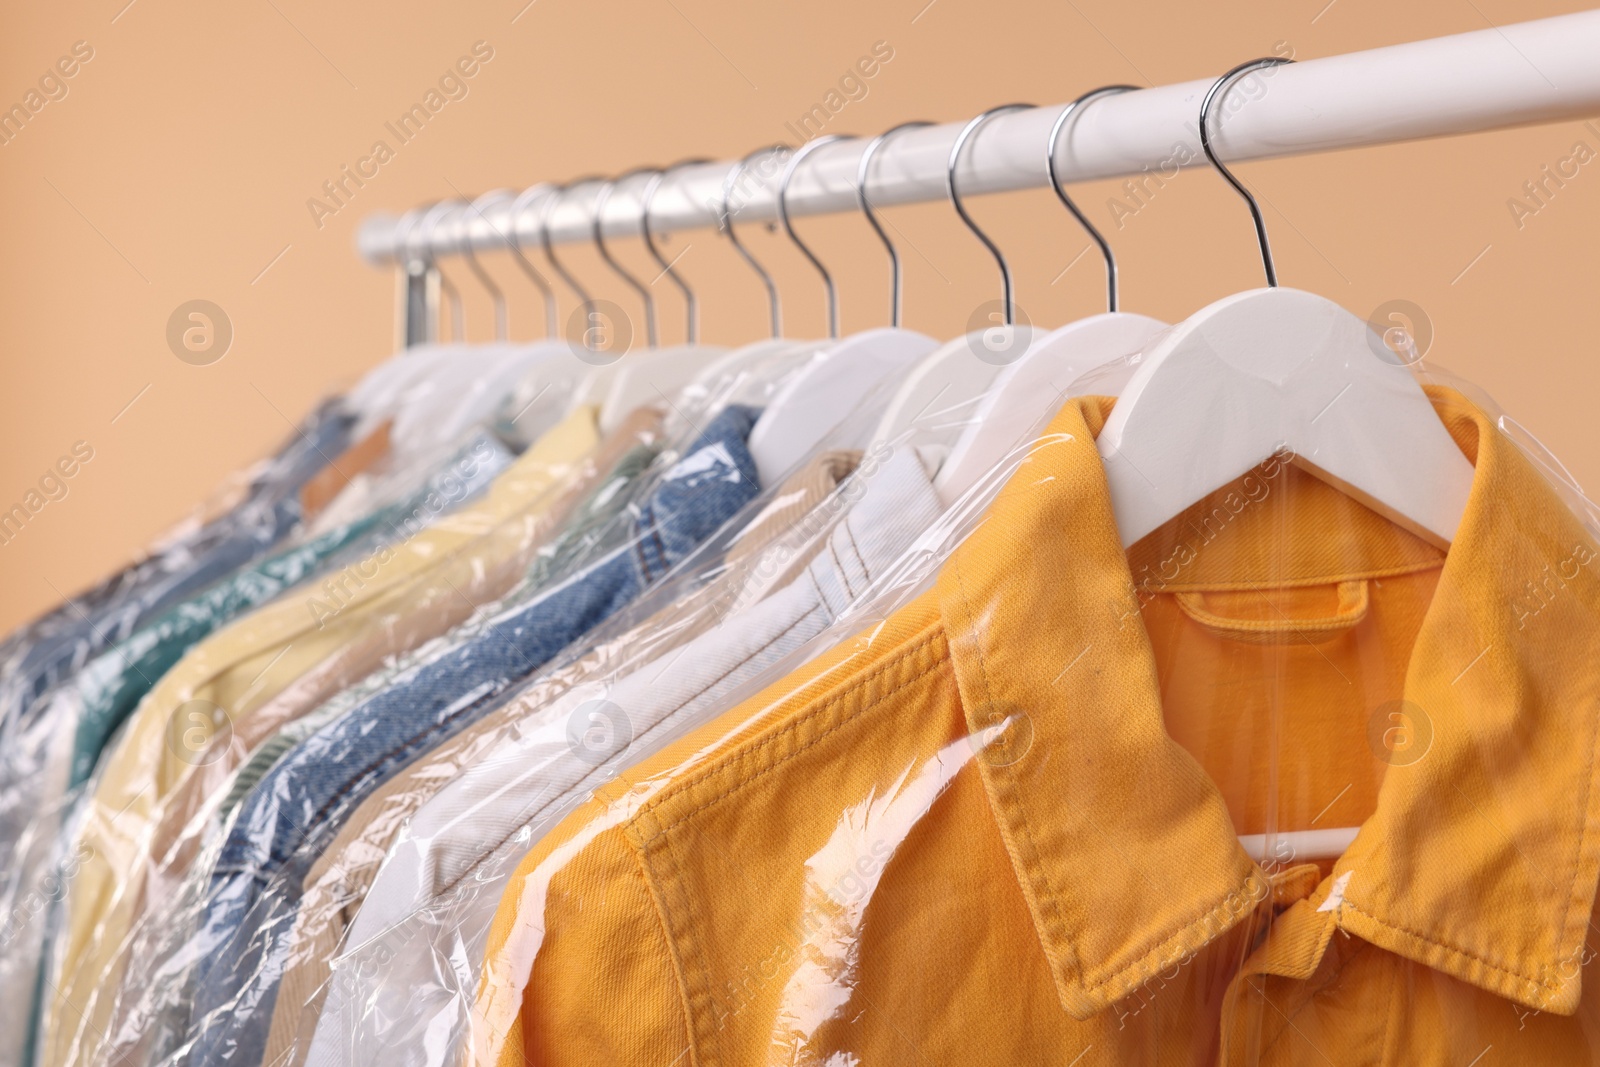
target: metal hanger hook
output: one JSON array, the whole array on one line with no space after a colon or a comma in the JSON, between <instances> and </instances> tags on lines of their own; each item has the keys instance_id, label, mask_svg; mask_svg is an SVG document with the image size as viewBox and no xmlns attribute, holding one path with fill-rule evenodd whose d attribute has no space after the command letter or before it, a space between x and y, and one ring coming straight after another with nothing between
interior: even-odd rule
<instances>
[{"instance_id":1,"label":"metal hanger hook","mask_svg":"<svg viewBox=\"0 0 1600 1067\"><path fill-rule=\"evenodd\" d=\"M777 210L780 221L788 237L813 265L821 276L825 287L827 306L828 337L835 340L839 335L839 318L837 288L830 273L814 253L801 239L793 228L787 206L788 189L794 175L802 161L813 152L829 144L854 139L854 135L827 135L815 138L805 144L791 156L780 179L777 197Z\"/></svg>"},{"instance_id":2,"label":"metal hanger hook","mask_svg":"<svg viewBox=\"0 0 1600 1067\"><path fill-rule=\"evenodd\" d=\"M545 308L546 338L555 338L559 332L559 311L553 288L543 274L536 269L523 252L518 234L518 224L523 213L535 199L549 195L551 188L548 184L541 184L527 188L514 199L509 210L506 240L515 260L524 273L542 293Z\"/></svg>"},{"instance_id":3,"label":"metal hanger hook","mask_svg":"<svg viewBox=\"0 0 1600 1067\"><path fill-rule=\"evenodd\" d=\"M1100 96L1135 91L1137 86L1118 84L1090 90L1066 105L1055 121L1047 143L1046 166L1051 185L1057 196L1100 249L1105 265L1107 285L1107 312L1116 312L1119 307L1119 286L1117 268L1113 251L1105 237L1090 221L1065 191L1057 170L1056 153L1060 136L1068 121L1084 105Z\"/></svg>"},{"instance_id":4,"label":"metal hanger hook","mask_svg":"<svg viewBox=\"0 0 1600 1067\"><path fill-rule=\"evenodd\" d=\"M438 266L435 245L437 227L442 220L460 208L460 201L443 200L435 203L426 210L417 224L416 229L421 231L423 250L420 256L435 273L439 280L439 287L449 302L451 310L451 340L458 343L465 341L464 307L460 292Z\"/></svg>"},{"instance_id":5,"label":"metal hanger hook","mask_svg":"<svg viewBox=\"0 0 1600 1067\"><path fill-rule=\"evenodd\" d=\"M895 134L906 129L933 126L933 122L917 120L899 124L872 138L865 147L858 166L857 183L857 201L868 221L886 248L889 257L891 270L891 308L890 325L896 328L900 327L902 310L902 275L901 264L897 249L891 241L878 218L868 196L868 182L871 163L878 149Z\"/></svg>"},{"instance_id":6,"label":"metal hanger hook","mask_svg":"<svg viewBox=\"0 0 1600 1067\"><path fill-rule=\"evenodd\" d=\"M957 190L956 173L962 151L968 139L994 116L1011 111L1031 109L1037 105L1022 103L1013 103L989 109L971 120L957 135L947 163L946 177L947 193L959 217L993 256L1000 270L1002 283L1004 323L1007 327L1014 325L1013 279L1007 261L999 248L978 226L965 209Z\"/></svg>"},{"instance_id":7,"label":"metal hanger hook","mask_svg":"<svg viewBox=\"0 0 1600 1067\"><path fill-rule=\"evenodd\" d=\"M595 301L587 290L555 256L549 233L550 215L569 191L581 185L606 180L601 176L591 175L550 187L539 214L539 233L542 249L548 262L558 275L580 297L580 304L587 326L594 313Z\"/></svg>"},{"instance_id":8,"label":"metal hanger hook","mask_svg":"<svg viewBox=\"0 0 1600 1067\"><path fill-rule=\"evenodd\" d=\"M665 178L674 171L687 166L705 164L713 161L705 158L693 158L679 161L653 173L642 195L642 208L641 225L646 246L653 257L662 269L662 273L669 277L684 296L686 308L686 320L685 337L686 344L693 345L698 342L697 300L693 291L675 269L676 260L668 261L658 247L650 224L651 208L656 194Z\"/></svg>"},{"instance_id":9,"label":"metal hanger hook","mask_svg":"<svg viewBox=\"0 0 1600 1067\"><path fill-rule=\"evenodd\" d=\"M753 151L731 167L723 183L719 215L719 229L731 242L741 257L760 278L768 294L772 338L781 338L781 308L778 290L771 276L740 241L732 224L731 199L733 189L752 161L759 156L780 154L789 151L788 146L780 143Z\"/></svg>"},{"instance_id":10,"label":"metal hanger hook","mask_svg":"<svg viewBox=\"0 0 1600 1067\"><path fill-rule=\"evenodd\" d=\"M495 340L502 343L508 340L509 328L507 301L502 290L478 260L474 250L472 229L474 217L481 220L492 229L484 210L485 205L502 201L511 195L508 190L501 189L484 193L463 207L458 223L460 230L458 237L460 251L468 266L480 283L490 294L494 310Z\"/></svg>"},{"instance_id":11,"label":"metal hanger hook","mask_svg":"<svg viewBox=\"0 0 1600 1067\"><path fill-rule=\"evenodd\" d=\"M658 347L658 335L654 301L649 287L624 268L614 259L605 243L602 232L602 219L604 207L619 182L641 174L660 175L661 169L646 166L636 168L605 182L596 196L591 229L594 242L601 256L610 268L634 290L643 303L645 318L647 346L652 349Z\"/></svg>"},{"instance_id":12,"label":"metal hanger hook","mask_svg":"<svg viewBox=\"0 0 1600 1067\"><path fill-rule=\"evenodd\" d=\"M1211 142L1209 127L1210 110L1214 102L1237 77L1252 70L1292 63L1292 59L1274 56L1254 60L1241 64L1218 78L1207 91L1201 103L1199 123L1199 135L1202 148L1210 163L1247 203L1252 217L1263 262L1268 287L1278 287L1277 276L1263 217L1258 204L1254 197L1217 156Z\"/></svg>"}]
</instances>

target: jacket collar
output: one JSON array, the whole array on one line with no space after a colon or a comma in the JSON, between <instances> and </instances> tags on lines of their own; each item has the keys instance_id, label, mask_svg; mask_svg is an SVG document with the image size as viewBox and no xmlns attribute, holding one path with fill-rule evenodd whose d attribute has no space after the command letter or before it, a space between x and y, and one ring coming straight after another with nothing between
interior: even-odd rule
<instances>
[{"instance_id":1,"label":"jacket collar","mask_svg":"<svg viewBox=\"0 0 1600 1067\"><path fill-rule=\"evenodd\" d=\"M1086 1019L1194 953L1249 916L1272 891L1271 879L1244 853L1218 787L1165 730L1156 663L1138 610L1140 590L1117 534L1095 439L1114 400L1087 397L1068 403L998 498L982 528L955 553L940 575L937 593L983 779L1065 1010ZM1320 924L1295 972L1314 966L1333 928L1508 999L1557 1014L1575 1011L1600 858L1596 710L1600 679L1600 549L1559 497L1485 414L1452 390L1428 387L1436 410L1476 470L1469 504L1409 658L1404 699L1427 712L1434 733L1426 757L1386 769L1373 813L1303 910ZM1389 525L1358 506L1364 549L1439 567L1405 537L1383 544ZM1334 541L1303 525L1276 567L1325 567L1316 545ZM1206 567L1248 566L1214 553ZM1326 552L1349 551L1345 537Z\"/></svg>"}]
</instances>

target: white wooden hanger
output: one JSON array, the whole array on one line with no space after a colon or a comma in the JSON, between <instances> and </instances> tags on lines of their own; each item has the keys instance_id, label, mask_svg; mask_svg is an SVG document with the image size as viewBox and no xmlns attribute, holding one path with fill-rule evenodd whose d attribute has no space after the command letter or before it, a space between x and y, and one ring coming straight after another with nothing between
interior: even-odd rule
<instances>
[{"instance_id":1,"label":"white wooden hanger","mask_svg":"<svg viewBox=\"0 0 1600 1067\"><path fill-rule=\"evenodd\" d=\"M752 430L748 443L763 485L773 483L809 455L826 436L893 375L913 366L938 346L932 338L899 327L900 268L897 253L875 218L865 190L871 159L883 142L898 130L925 123L905 123L877 136L864 150L857 174L857 200L891 255L893 326L864 331L814 351L806 357L803 367L777 392ZM836 288L829 272L794 230L787 208L787 189L801 161L814 150L846 138L831 135L811 140L791 157L780 181L777 200L779 218L787 234L820 274L826 291L829 338L838 338L838 305Z\"/></svg>"},{"instance_id":2,"label":"white wooden hanger","mask_svg":"<svg viewBox=\"0 0 1600 1067\"><path fill-rule=\"evenodd\" d=\"M349 410L358 415L361 424L376 423L385 417L397 394L411 380L444 357L438 345L431 341L404 348L365 373L345 394L344 401ZM425 265L421 257L412 256L409 251L409 240L422 211L413 209L403 214L396 224L396 245L399 259L404 263L409 260L419 270ZM401 275L403 285L406 271L402 266Z\"/></svg>"},{"instance_id":3,"label":"white wooden hanger","mask_svg":"<svg viewBox=\"0 0 1600 1067\"><path fill-rule=\"evenodd\" d=\"M1107 283L1107 312L1070 323L1035 339L1019 359L1002 368L979 400L971 421L965 426L935 478L935 489L947 507L1025 447L1050 414L1066 400L1068 387L1084 373L1117 360L1129 360L1169 326L1149 317L1119 311L1117 264L1109 244L1063 189L1055 164L1056 146L1069 118L1084 104L1102 95L1135 90L1134 86L1114 85L1088 91L1064 107L1054 124L1046 146L1046 166L1053 190L1099 248L1105 263Z\"/></svg>"},{"instance_id":4,"label":"white wooden hanger","mask_svg":"<svg viewBox=\"0 0 1600 1067\"><path fill-rule=\"evenodd\" d=\"M346 402L360 416L354 431L355 440L364 437L384 421L393 417L427 383L443 373L462 352L459 298L453 298L452 341L442 338L403 350L370 371L348 392ZM446 205L436 205L406 212L397 225L397 244L402 259L430 271L443 291L454 296L454 288L433 261L429 240Z\"/></svg>"},{"instance_id":5,"label":"white wooden hanger","mask_svg":"<svg viewBox=\"0 0 1600 1067\"><path fill-rule=\"evenodd\" d=\"M1470 491L1474 471L1441 423L1416 380L1362 320L1320 296L1279 287L1258 203L1213 152L1207 123L1213 101L1240 73L1283 61L1275 57L1241 65L1218 79L1202 100L1199 131L1206 157L1250 206L1269 286L1220 300L1185 321L1150 348L1099 436L1115 519L1126 547L1285 446L1293 451L1296 463L1430 540L1445 545L1454 538ZM1347 847L1357 828L1275 834L1277 848L1299 857L1324 856ZM1265 845L1252 837L1244 847Z\"/></svg>"},{"instance_id":6,"label":"white wooden hanger","mask_svg":"<svg viewBox=\"0 0 1600 1067\"><path fill-rule=\"evenodd\" d=\"M498 190L469 203L446 200L430 207L415 225L430 255L439 250L460 252L491 296L495 312L495 338L493 344L466 344L462 295L435 263L428 262L451 306L451 345L438 347L432 360L419 361L404 379L395 378L383 408L369 407L366 424L376 424L375 413L392 420L391 446L398 465L404 466L454 446L472 427L490 422L505 397L513 390L520 377L538 359L524 347L508 344L506 307L503 293L474 257L469 227L482 217L484 203L510 195Z\"/></svg>"},{"instance_id":7,"label":"white wooden hanger","mask_svg":"<svg viewBox=\"0 0 1600 1067\"><path fill-rule=\"evenodd\" d=\"M1005 112L1033 107L1028 104L1008 104L986 111L966 124L955 140L946 166L947 192L959 217L996 259L1002 278L1002 302L997 314L1002 323L973 330L933 350L907 373L904 380L890 401L874 433L871 446L875 450L914 438L925 446L936 439L952 442L970 422L977 403L1004 367L1020 355L1036 336L1032 326L1016 324L1012 279L1008 264L995 243L978 227L967 212L958 193L955 175L964 145L990 118Z\"/></svg>"}]
</instances>

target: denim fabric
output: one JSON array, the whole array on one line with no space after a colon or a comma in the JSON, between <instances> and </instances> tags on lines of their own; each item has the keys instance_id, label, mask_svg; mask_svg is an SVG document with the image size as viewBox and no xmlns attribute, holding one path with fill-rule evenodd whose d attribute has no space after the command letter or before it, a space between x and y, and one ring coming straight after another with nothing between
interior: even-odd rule
<instances>
[{"instance_id":1,"label":"denim fabric","mask_svg":"<svg viewBox=\"0 0 1600 1067\"><path fill-rule=\"evenodd\" d=\"M504 609L542 591L547 583L573 575L605 541L606 530L646 483L640 481L661 450L653 444L630 447L574 512L548 548L541 551L529 569L526 581L501 601ZM332 722L344 716L408 671L412 665L430 657L430 648L424 648L348 688L312 712L288 724L253 752L247 762L237 771L215 817L224 821L285 754Z\"/></svg>"},{"instance_id":2,"label":"denim fabric","mask_svg":"<svg viewBox=\"0 0 1600 1067\"><path fill-rule=\"evenodd\" d=\"M549 546L541 551L529 570L527 585L539 589L552 579L571 573L572 566L602 545L606 532L632 498L628 491L649 468L661 451L656 444L639 444L629 449L577 509L567 526Z\"/></svg>"},{"instance_id":3,"label":"denim fabric","mask_svg":"<svg viewBox=\"0 0 1600 1067\"><path fill-rule=\"evenodd\" d=\"M0 715L7 723L88 661L176 603L219 580L267 551L300 522L299 489L346 447L354 418L336 401L327 402L311 415L254 481L243 503L152 557L138 563L86 594L66 603L35 624L27 649L18 649L0 688Z\"/></svg>"},{"instance_id":4,"label":"denim fabric","mask_svg":"<svg viewBox=\"0 0 1600 1067\"><path fill-rule=\"evenodd\" d=\"M621 607L662 576L758 495L757 475L745 442L759 412L745 406L724 410L656 486L634 518L632 541L555 587L488 618L471 639L410 670L394 683L284 757L241 805L220 853L197 934L203 954L193 976L189 1062L256 1064L262 1055L283 964L282 955L305 873L348 815L372 790L422 752L486 713L508 688Z\"/></svg>"}]
</instances>

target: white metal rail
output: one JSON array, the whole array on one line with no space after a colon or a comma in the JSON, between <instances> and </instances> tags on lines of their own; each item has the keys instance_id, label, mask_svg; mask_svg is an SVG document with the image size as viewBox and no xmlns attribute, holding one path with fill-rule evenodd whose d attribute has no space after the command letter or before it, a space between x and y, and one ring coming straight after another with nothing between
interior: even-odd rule
<instances>
[{"instance_id":1,"label":"white metal rail","mask_svg":"<svg viewBox=\"0 0 1600 1067\"><path fill-rule=\"evenodd\" d=\"M1230 88L1214 121L1215 144L1225 160L1252 160L1600 115L1600 14L1597 10L1282 66L1243 77ZM1205 165L1196 130L1200 99L1212 81L1206 79L1098 98L1071 120L1057 147L1058 171L1067 182ZM423 232L390 213L368 217L358 233L358 250L371 263L382 264L458 253L465 239L476 249L503 247L507 232L532 245L546 204L530 196L516 219L509 218L510 200L488 207L468 225L466 211ZM1045 146L1060 105L998 116L971 137L956 176L963 193L998 192L1046 185ZM886 143L873 161L870 194L875 205L943 200L948 153L962 122L905 131ZM787 205L794 216L856 210L854 189L864 139L825 145L806 159L791 183ZM681 168L661 183L651 206L651 226L658 233L714 226L731 161ZM589 241L598 184L572 189L549 213L550 239L557 243ZM779 166L754 167L740 180L732 205L739 222L774 219ZM604 204L602 231L608 236L637 235L646 174L620 182Z\"/></svg>"}]
</instances>

